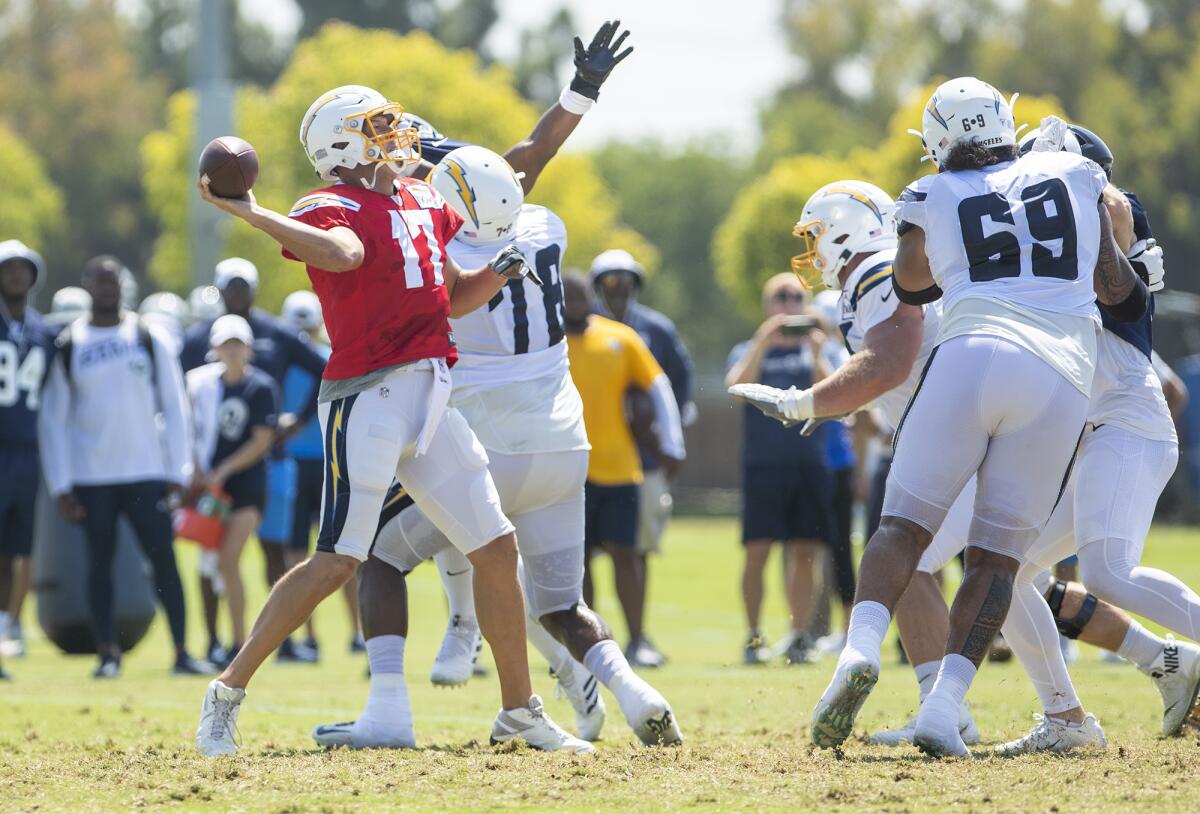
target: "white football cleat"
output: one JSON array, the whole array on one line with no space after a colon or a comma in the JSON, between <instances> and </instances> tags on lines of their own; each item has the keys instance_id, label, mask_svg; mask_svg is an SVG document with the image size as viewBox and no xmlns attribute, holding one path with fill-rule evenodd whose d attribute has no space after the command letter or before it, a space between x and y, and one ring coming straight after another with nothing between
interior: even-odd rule
<instances>
[{"instance_id":1,"label":"white football cleat","mask_svg":"<svg viewBox=\"0 0 1200 814\"><path fill-rule=\"evenodd\" d=\"M836 748L851 734L855 718L878 680L879 674L879 665L864 658L855 658L839 664L831 682L822 695L812 715L811 728L811 737L814 744L821 748Z\"/></svg>"},{"instance_id":2,"label":"white football cleat","mask_svg":"<svg viewBox=\"0 0 1200 814\"><path fill-rule=\"evenodd\" d=\"M557 697L566 696L575 711L577 735L581 740L590 741L598 740L606 718L606 706L600 693L598 680L585 668L572 659L562 671L555 673L557 683L555 693Z\"/></svg>"},{"instance_id":3,"label":"white football cleat","mask_svg":"<svg viewBox=\"0 0 1200 814\"><path fill-rule=\"evenodd\" d=\"M416 748L415 739L409 735L401 735L380 731L361 719L357 721L318 725L312 730L312 737L319 746L328 749L339 747L346 747L352 749L393 749Z\"/></svg>"},{"instance_id":4,"label":"white football cleat","mask_svg":"<svg viewBox=\"0 0 1200 814\"><path fill-rule=\"evenodd\" d=\"M246 696L246 690L226 686L218 679L214 679L207 688L202 707L200 723L195 736L197 751L206 756L232 755L236 753L240 746L240 734L237 729L237 719L242 701Z\"/></svg>"},{"instance_id":5,"label":"white football cleat","mask_svg":"<svg viewBox=\"0 0 1200 814\"><path fill-rule=\"evenodd\" d=\"M917 720L915 715L902 727L895 729L878 731L870 736L870 742L876 745L894 747L913 743ZM967 705L963 704L960 709L959 726L959 733L964 743L969 746L978 744L980 737L979 731Z\"/></svg>"},{"instance_id":6,"label":"white football cleat","mask_svg":"<svg viewBox=\"0 0 1200 814\"><path fill-rule=\"evenodd\" d=\"M1047 751L1060 752L1078 749L1092 749L1103 750L1107 748L1107 739L1098 721L1092 714L1088 714L1080 725L1073 726L1049 717L1038 714L1034 716L1039 722L1030 733L1022 738L995 747L994 752L999 755L1012 756Z\"/></svg>"},{"instance_id":7,"label":"white football cleat","mask_svg":"<svg viewBox=\"0 0 1200 814\"><path fill-rule=\"evenodd\" d=\"M1168 635L1162 651L1146 672L1151 678L1162 697L1164 708L1162 732L1167 737L1178 735L1200 693L1200 648L1193 644L1177 642L1173 637Z\"/></svg>"},{"instance_id":8,"label":"white football cleat","mask_svg":"<svg viewBox=\"0 0 1200 814\"><path fill-rule=\"evenodd\" d=\"M475 664L482 648L482 636L477 623L473 620L467 621L455 616L449 622L440 648L431 671L430 680L435 686L454 687L464 685L472 676Z\"/></svg>"},{"instance_id":9,"label":"white football cleat","mask_svg":"<svg viewBox=\"0 0 1200 814\"><path fill-rule=\"evenodd\" d=\"M500 711L494 721L490 739L491 744L495 745L517 739L523 740L532 748L544 751L569 751L582 754L595 752L595 747L590 743L575 737L563 730L546 715L540 697L532 695L528 707Z\"/></svg>"},{"instance_id":10,"label":"white football cleat","mask_svg":"<svg viewBox=\"0 0 1200 814\"><path fill-rule=\"evenodd\" d=\"M969 757L970 753L960 732L959 720L961 716L961 703L956 710L952 699L932 692L922 704L918 714L913 735L913 745L927 755L934 757Z\"/></svg>"}]
</instances>

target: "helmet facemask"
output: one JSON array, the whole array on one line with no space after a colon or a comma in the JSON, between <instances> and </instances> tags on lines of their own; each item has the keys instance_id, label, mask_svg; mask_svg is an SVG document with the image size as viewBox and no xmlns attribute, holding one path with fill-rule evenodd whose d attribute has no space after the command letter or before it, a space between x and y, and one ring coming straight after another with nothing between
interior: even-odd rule
<instances>
[{"instance_id":1,"label":"helmet facemask","mask_svg":"<svg viewBox=\"0 0 1200 814\"><path fill-rule=\"evenodd\" d=\"M793 231L793 236L803 241L803 251L791 259L791 267L803 286L811 291L824 287L823 269L826 265L819 248L820 239L826 230L823 222L818 219L797 223Z\"/></svg>"},{"instance_id":2,"label":"helmet facemask","mask_svg":"<svg viewBox=\"0 0 1200 814\"><path fill-rule=\"evenodd\" d=\"M399 127L405 109L399 103L389 102L362 113L346 117L344 124L344 132L358 134L363 140L363 164L390 164L396 171L421 160L420 140L416 127ZM379 119L385 119L387 123L380 125Z\"/></svg>"}]
</instances>

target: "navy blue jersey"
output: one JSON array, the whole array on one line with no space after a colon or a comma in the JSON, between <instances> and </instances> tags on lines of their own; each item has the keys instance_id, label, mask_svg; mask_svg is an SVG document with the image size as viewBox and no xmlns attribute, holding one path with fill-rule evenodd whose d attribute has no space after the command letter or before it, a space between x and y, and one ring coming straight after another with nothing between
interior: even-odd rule
<instances>
[{"instance_id":1,"label":"navy blue jersey","mask_svg":"<svg viewBox=\"0 0 1200 814\"><path fill-rule=\"evenodd\" d=\"M221 383L222 393L218 408L217 427L217 439L211 467L215 468L250 440L254 427L274 427L278 406L278 389L274 381L263 371L250 366L245 379L235 384ZM261 460L237 475L249 479L265 475L265 463Z\"/></svg>"},{"instance_id":2,"label":"navy blue jersey","mask_svg":"<svg viewBox=\"0 0 1200 814\"><path fill-rule=\"evenodd\" d=\"M829 428L824 424L811 436L801 435L801 426L786 427L776 419L768 417L755 407L746 404L744 414L742 458L745 465L788 465L812 462L824 465L826 449L825 431ZM803 344L795 347L770 347L764 356L758 382L773 387L785 390L793 386L799 390L812 387L812 356L808 346ZM726 368L731 368L750 348L750 342L744 342L733 349Z\"/></svg>"},{"instance_id":3,"label":"navy blue jersey","mask_svg":"<svg viewBox=\"0 0 1200 814\"><path fill-rule=\"evenodd\" d=\"M252 309L247 319L254 337L252 365L272 379L278 389L282 388L288 368L298 367L314 375L314 385L311 397L303 401L303 409L296 414L305 422L315 415L317 390L325 365L325 357L312 344L308 337L286 327L273 317L258 309ZM188 332L179 358L185 373L206 363L210 345L210 333L213 320L206 320L194 325Z\"/></svg>"},{"instance_id":4,"label":"navy blue jersey","mask_svg":"<svg viewBox=\"0 0 1200 814\"><path fill-rule=\"evenodd\" d=\"M41 398L41 392L54 350L55 332L33 308L26 308L23 320L11 320L5 315L0 315L0 446L20 445L37 448L37 416Z\"/></svg>"},{"instance_id":5,"label":"navy blue jersey","mask_svg":"<svg viewBox=\"0 0 1200 814\"><path fill-rule=\"evenodd\" d=\"M1104 328L1141 351L1147 358L1151 357L1153 338L1153 319L1155 304L1152 294L1145 315L1137 322L1119 322L1111 318L1106 308L1101 306L1100 311ZM1134 224L1135 241L1147 240L1153 237L1147 212L1142 204L1133 193L1122 190L1131 205Z\"/></svg>"}]
</instances>

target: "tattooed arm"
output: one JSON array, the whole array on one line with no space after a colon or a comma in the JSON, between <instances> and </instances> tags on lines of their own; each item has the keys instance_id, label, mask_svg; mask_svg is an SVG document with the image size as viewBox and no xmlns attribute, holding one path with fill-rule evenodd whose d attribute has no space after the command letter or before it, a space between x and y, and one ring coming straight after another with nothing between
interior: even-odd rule
<instances>
[{"instance_id":1,"label":"tattooed arm","mask_svg":"<svg viewBox=\"0 0 1200 814\"><path fill-rule=\"evenodd\" d=\"M1148 290L1118 247L1114 237L1111 220L1106 205L1101 201L1098 205L1101 229L1099 252L1094 274L1094 289L1100 303L1108 308L1109 314L1119 321L1137 321L1145 312L1148 302Z\"/></svg>"}]
</instances>

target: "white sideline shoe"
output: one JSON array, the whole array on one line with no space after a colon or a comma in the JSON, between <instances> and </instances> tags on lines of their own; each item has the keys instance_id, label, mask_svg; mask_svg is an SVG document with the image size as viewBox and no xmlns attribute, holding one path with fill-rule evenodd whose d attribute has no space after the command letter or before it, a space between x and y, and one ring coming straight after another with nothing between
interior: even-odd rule
<instances>
[{"instance_id":1,"label":"white sideline shoe","mask_svg":"<svg viewBox=\"0 0 1200 814\"><path fill-rule=\"evenodd\" d=\"M207 687L202 707L200 722L195 738L197 751L206 756L232 755L238 751L241 739L237 727L237 719L242 701L246 696L246 690L237 688L230 688L215 678Z\"/></svg>"},{"instance_id":2,"label":"white sideline shoe","mask_svg":"<svg viewBox=\"0 0 1200 814\"><path fill-rule=\"evenodd\" d=\"M452 687L461 686L469 680L482 647L482 636L477 623L469 623L456 616L449 622L430 674L430 681L437 686Z\"/></svg>"},{"instance_id":3,"label":"white sideline shoe","mask_svg":"<svg viewBox=\"0 0 1200 814\"><path fill-rule=\"evenodd\" d=\"M522 739L532 748L544 751L555 751L564 750L582 754L595 752L595 748L592 744L571 735L562 729L546 715L540 697L532 695L527 707L500 711L493 724L490 740L492 746L516 739Z\"/></svg>"},{"instance_id":4,"label":"white sideline shoe","mask_svg":"<svg viewBox=\"0 0 1200 814\"><path fill-rule=\"evenodd\" d=\"M1092 749L1103 750L1107 748L1107 740L1097 719L1091 714L1087 715L1081 725L1073 726L1049 717L1038 714L1034 716L1039 722L1030 733L1022 738L996 746L994 752L999 755L1012 756L1046 751L1061 752L1077 749Z\"/></svg>"}]
</instances>

